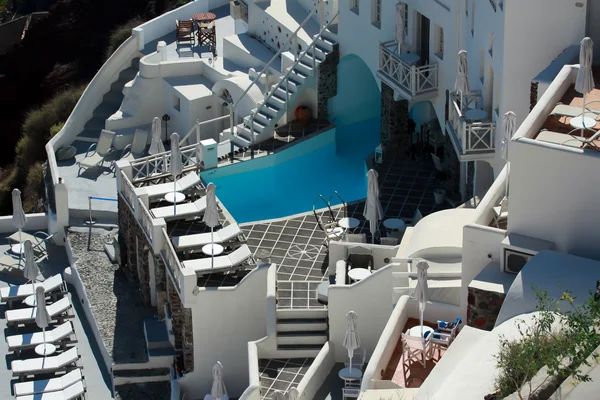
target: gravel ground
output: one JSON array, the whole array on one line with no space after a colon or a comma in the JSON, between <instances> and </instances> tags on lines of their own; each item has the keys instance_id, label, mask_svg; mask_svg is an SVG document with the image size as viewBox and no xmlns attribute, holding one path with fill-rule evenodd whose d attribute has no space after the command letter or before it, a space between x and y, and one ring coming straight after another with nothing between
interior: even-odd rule
<instances>
[{"instance_id":1,"label":"gravel ground","mask_svg":"<svg viewBox=\"0 0 600 400\"><path fill-rule=\"evenodd\" d=\"M138 363L148 361L143 324L143 320L148 317L137 286L134 282L127 279L121 271L115 271L115 267L109 260L104 251L104 244L111 241L117 231L92 233L88 248L88 233L69 232L69 238L74 254L77 259L77 269L86 290L96 322L106 348L112 356L115 363Z\"/></svg>"},{"instance_id":2,"label":"gravel ground","mask_svg":"<svg viewBox=\"0 0 600 400\"><path fill-rule=\"evenodd\" d=\"M136 400L140 399L149 400L168 400L171 398L170 387L170 381L162 381L160 382L152 382L120 385L115 387L115 400Z\"/></svg>"}]
</instances>

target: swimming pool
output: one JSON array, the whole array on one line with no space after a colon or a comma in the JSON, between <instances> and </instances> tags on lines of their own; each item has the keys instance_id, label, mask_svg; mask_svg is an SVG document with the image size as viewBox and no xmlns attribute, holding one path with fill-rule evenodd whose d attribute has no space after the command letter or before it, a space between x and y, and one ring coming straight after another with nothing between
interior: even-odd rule
<instances>
[{"instance_id":1,"label":"swimming pool","mask_svg":"<svg viewBox=\"0 0 600 400\"><path fill-rule=\"evenodd\" d=\"M334 129L321 134L271 156L248 161L200 174L206 183L213 182L216 186L216 194L238 223L242 223L283 217L312 210L314 200L321 193L326 199L336 190L346 202L363 199L366 194L366 157L373 152L380 140L380 120L377 118ZM322 202L317 205L320 209L325 206Z\"/></svg>"}]
</instances>

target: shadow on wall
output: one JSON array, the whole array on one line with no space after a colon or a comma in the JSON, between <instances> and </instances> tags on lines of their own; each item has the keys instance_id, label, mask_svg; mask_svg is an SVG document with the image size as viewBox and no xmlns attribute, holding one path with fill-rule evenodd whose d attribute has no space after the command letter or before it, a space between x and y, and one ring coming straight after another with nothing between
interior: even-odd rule
<instances>
[{"instance_id":1,"label":"shadow on wall","mask_svg":"<svg viewBox=\"0 0 600 400\"><path fill-rule=\"evenodd\" d=\"M353 54L343 57L338 64L338 79L337 96L333 99L336 126L340 127L375 118L379 118L381 114L381 97L379 87L375 79L367 65L357 56Z\"/></svg>"}]
</instances>

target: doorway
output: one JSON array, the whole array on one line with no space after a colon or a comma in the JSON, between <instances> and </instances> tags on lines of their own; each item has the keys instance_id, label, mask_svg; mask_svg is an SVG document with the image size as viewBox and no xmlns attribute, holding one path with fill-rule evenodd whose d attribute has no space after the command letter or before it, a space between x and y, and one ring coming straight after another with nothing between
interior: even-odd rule
<instances>
[{"instance_id":1,"label":"doorway","mask_svg":"<svg viewBox=\"0 0 600 400\"><path fill-rule=\"evenodd\" d=\"M420 64L425 65L429 64L430 44L430 20L426 17L419 13L418 13L417 17L418 27L418 32L417 36L418 40L418 46L420 58Z\"/></svg>"}]
</instances>

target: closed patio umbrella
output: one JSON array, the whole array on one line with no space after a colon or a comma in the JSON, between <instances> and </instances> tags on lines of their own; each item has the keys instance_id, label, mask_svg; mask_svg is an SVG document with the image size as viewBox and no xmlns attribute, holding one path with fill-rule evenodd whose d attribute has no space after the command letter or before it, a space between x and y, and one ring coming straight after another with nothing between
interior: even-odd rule
<instances>
[{"instance_id":1,"label":"closed patio umbrella","mask_svg":"<svg viewBox=\"0 0 600 400\"><path fill-rule=\"evenodd\" d=\"M169 170L173 178L174 184L173 201L174 199L175 215L176 213L177 176L181 174L183 169L182 164L181 155L179 147L179 136L176 132L171 135L171 146L170 161Z\"/></svg>"},{"instance_id":2,"label":"closed patio umbrella","mask_svg":"<svg viewBox=\"0 0 600 400\"><path fill-rule=\"evenodd\" d=\"M505 190L506 192L506 196L508 196L509 167L508 158L508 146L511 139L515 131L516 127L516 114L510 110L509 112L505 113L503 117L503 136L501 146L501 153L502 159L506 162L507 166L506 186Z\"/></svg>"},{"instance_id":3,"label":"closed patio umbrella","mask_svg":"<svg viewBox=\"0 0 600 400\"><path fill-rule=\"evenodd\" d=\"M454 90L461 93L460 109L462 113L463 101L463 95L470 95L470 87L468 77L468 56L466 50L462 50L458 52L457 61L457 75Z\"/></svg>"},{"instance_id":4,"label":"closed patio umbrella","mask_svg":"<svg viewBox=\"0 0 600 400\"><path fill-rule=\"evenodd\" d=\"M275 391L274 391L271 397L272 400L285 400L284 394L281 392L277 390Z\"/></svg>"},{"instance_id":5,"label":"closed patio umbrella","mask_svg":"<svg viewBox=\"0 0 600 400\"><path fill-rule=\"evenodd\" d=\"M152 130L151 145L149 149L149 154L153 154L164 153L165 151L164 145L161 139L161 121L158 117L154 117L152 124Z\"/></svg>"},{"instance_id":6,"label":"closed patio umbrella","mask_svg":"<svg viewBox=\"0 0 600 400\"><path fill-rule=\"evenodd\" d=\"M426 261L421 260L416 264L417 272L417 284L413 293L413 295L417 300L419 304L420 319L421 331L421 337L423 337L424 312L427 301L428 284L427 283L427 269L430 267Z\"/></svg>"},{"instance_id":7,"label":"closed patio umbrella","mask_svg":"<svg viewBox=\"0 0 600 400\"><path fill-rule=\"evenodd\" d=\"M585 37L580 44L580 49L579 62L580 64L575 85L575 90L583 95L582 116L585 116L585 112L586 94L592 91L594 87L594 80L592 71L593 51L593 42L591 38ZM581 136L583 136L583 127L581 130Z\"/></svg>"},{"instance_id":8,"label":"closed patio umbrella","mask_svg":"<svg viewBox=\"0 0 600 400\"><path fill-rule=\"evenodd\" d=\"M227 393L223 380L223 366L218 360L213 367L213 381L211 390L211 394L215 399L219 400L223 398Z\"/></svg>"},{"instance_id":9,"label":"closed patio umbrella","mask_svg":"<svg viewBox=\"0 0 600 400\"><path fill-rule=\"evenodd\" d=\"M360 340L357 329L357 314L353 311L349 311L346 316L347 320L347 328L344 339L343 346L348 350L349 362L349 369L351 372L352 366L352 360L354 351L360 347Z\"/></svg>"},{"instance_id":10,"label":"closed patio umbrella","mask_svg":"<svg viewBox=\"0 0 600 400\"><path fill-rule=\"evenodd\" d=\"M397 43L397 52L399 56L401 54L401 50L405 40L405 32L404 28L405 24L404 18L405 14L405 9L406 5L401 2L396 5L396 20L395 35L395 39Z\"/></svg>"},{"instance_id":11,"label":"closed patio umbrella","mask_svg":"<svg viewBox=\"0 0 600 400\"><path fill-rule=\"evenodd\" d=\"M20 246L22 246L21 239L21 233L22 229L26 226L27 219L22 206L21 195L21 191L15 188L12 192L12 200L13 210L12 223L14 227L18 229L19 235L19 240ZM20 247L19 253L22 254L22 247Z\"/></svg>"},{"instance_id":12,"label":"closed patio umbrella","mask_svg":"<svg viewBox=\"0 0 600 400\"><path fill-rule=\"evenodd\" d=\"M375 243L375 234L378 230L379 221L382 219L383 213L379 197L378 172L372 169L367 172L368 183L367 194L363 215L370 223L370 231L372 235L372 243Z\"/></svg>"},{"instance_id":13,"label":"closed patio umbrella","mask_svg":"<svg viewBox=\"0 0 600 400\"><path fill-rule=\"evenodd\" d=\"M48 326L50 322L51 318L46 308L45 297L45 289L40 286L36 288L35 296L36 294L36 305L37 309L36 312L35 321L37 326L42 329L43 333L43 344L39 346L43 346L43 352L39 352L46 356L50 346L46 346L45 337L45 330Z\"/></svg>"},{"instance_id":14,"label":"closed patio umbrella","mask_svg":"<svg viewBox=\"0 0 600 400\"><path fill-rule=\"evenodd\" d=\"M300 397L298 389L294 387L294 388L289 389L289 390L287 393L287 400L299 400Z\"/></svg>"},{"instance_id":15,"label":"closed patio umbrella","mask_svg":"<svg viewBox=\"0 0 600 400\"><path fill-rule=\"evenodd\" d=\"M24 273L24 277L32 283L32 290L39 273L39 269L35 259L34 253L31 241L27 240L24 243L24 254L25 260Z\"/></svg>"},{"instance_id":16,"label":"closed patio umbrella","mask_svg":"<svg viewBox=\"0 0 600 400\"><path fill-rule=\"evenodd\" d=\"M219 212L216 199L215 191L216 187L212 182L207 185L206 192L206 209L203 218L204 223L211 228L211 256L212 258L211 263L211 267L214 266L214 244L213 237L214 227L219 226Z\"/></svg>"}]
</instances>

